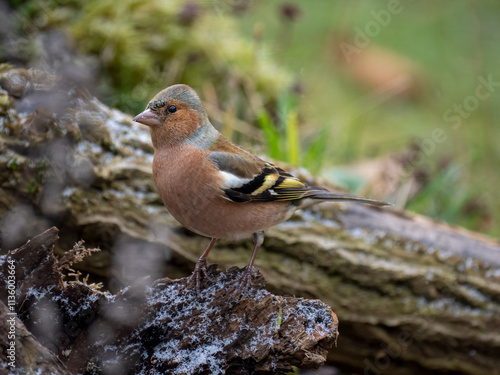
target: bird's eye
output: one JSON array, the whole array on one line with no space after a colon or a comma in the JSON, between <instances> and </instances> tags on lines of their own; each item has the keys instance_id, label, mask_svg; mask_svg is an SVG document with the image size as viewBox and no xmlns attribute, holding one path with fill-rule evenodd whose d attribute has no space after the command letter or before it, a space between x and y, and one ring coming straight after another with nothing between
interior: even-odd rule
<instances>
[{"instance_id":1,"label":"bird's eye","mask_svg":"<svg viewBox=\"0 0 500 375\"><path fill-rule=\"evenodd\" d=\"M167 108L167 109L169 113L173 113L177 111L177 107L173 105L172 105Z\"/></svg>"}]
</instances>

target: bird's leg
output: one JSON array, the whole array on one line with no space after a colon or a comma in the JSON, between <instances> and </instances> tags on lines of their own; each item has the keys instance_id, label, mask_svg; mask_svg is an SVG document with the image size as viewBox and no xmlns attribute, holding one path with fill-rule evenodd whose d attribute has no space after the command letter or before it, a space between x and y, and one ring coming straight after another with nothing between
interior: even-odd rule
<instances>
[{"instance_id":1,"label":"bird's leg","mask_svg":"<svg viewBox=\"0 0 500 375\"><path fill-rule=\"evenodd\" d=\"M198 292L201 288L201 278L202 274L206 278L212 282L215 280L208 274L207 267L207 262L206 260L209 253L215 243L217 239L216 238L212 238L208 246L197 262L194 270L188 282L189 287L195 286Z\"/></svg>"},{"instance_id":2,"label":"bird's leg","mask_svg":"<svg viewBox=\"0 0 500 375\"><path fill-rule=\"evenodd\" d=\"M254 232L253 237L255 246L252 255L251 259L242 276L234 282L239 282L239 287L235 290L234 295L238 295L245 291L248 287L250 285L251 279L254 269L253 265L257 254L258 250L263 243L264 239L264 231Z\"/></svg>"}]
</instances>

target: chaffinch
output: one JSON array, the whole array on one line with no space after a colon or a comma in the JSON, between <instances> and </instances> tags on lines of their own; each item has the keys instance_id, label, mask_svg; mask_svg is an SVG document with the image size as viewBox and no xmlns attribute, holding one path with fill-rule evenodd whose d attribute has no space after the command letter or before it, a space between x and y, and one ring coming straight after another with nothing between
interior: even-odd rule
<instances>
[{"instance_id":1,"label":"chaffinch","mask_svg":"<svg viewBox=\"0 0 500 375\"><path fill-rule=\"evenodd\" d=\"M265 230L286 220L297 210L309 205L329 201L351 201L383 206L387 203L352 195L334 193L320 187L309 186L291 174L239 147L220 134L209 121L206 111L195 91L187 85L177 84L160 91L148 104L146 110L136 116L133 120L149 127L154 148L153 176L159 194L170 213L184 226L195 233L211 238L210 243L198 261L190 280L190 284L200 289L202 276L212 281L207 271L207 257L217 239L235 240L252 237L255 245L250 262L239 281L238 291L243 291L251 281L253 266L258 249L263 243Z\"/></svg>"}]
</instances>

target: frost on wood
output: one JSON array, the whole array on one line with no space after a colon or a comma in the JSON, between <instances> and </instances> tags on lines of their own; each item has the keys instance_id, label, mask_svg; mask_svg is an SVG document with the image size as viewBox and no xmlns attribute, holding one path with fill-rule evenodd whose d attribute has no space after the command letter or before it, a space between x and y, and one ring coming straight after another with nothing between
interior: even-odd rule
<instances>
[{"instance_id":1,"label":"frost on wood","mask_svg":"<svg viewBox=\"0 0 500 375\"><path fill-rule=\"evenodd\" d=\"M293 365L303 368L317 368L323 364L327 355L327 349L335 343L338 333L336 316L326 304L317 300L275 296L264 289L264 278L258 274L249 290L238 300L231 296L237 284L230 283L242 275L243 270L235 267L224 273L211 266L209 271L215 282L206 282L201 291L197 293L187 288L187 278L175 280L163 279L147 284L142 280L114 295L103 293L82 282L71 282L63 278L60 272L63 267L52 254L52 247L57 238L58 229L52 228L37 236L23 246L0 258L1 279L5 279L7 259L15 259L17 286L17 315L42 345L54 352L71 373L99 373L122 374L126 373L161 374L277 373L291 370ZM5 289L1 289L0 298L5 301Z\"/></svg>"},{"instance_id":2,"label":"frost on wood","mask_svg":"<svg viewBox=\"0 0 500 375\"><path fill-rule=\"evenodd\" d=\"M242 269L234 268L225 273L219 272L212 266L209 273L217 280L214 284L205 285L200 293L187 290L187 279L174 280L164 279L147 288L145 292L128 290L116 297L114 304L126 304L143 296L146 301L143 319L136 330L118 346L106 345L107 358L120 366L125 358L139 357L146 360L135 362L136 372L141 373L154 368L162 373L189 374L203 372L212 374L223 373L226 368L241 372L274 372L281 370L291 370L291 365L316 369L324 362L327 352L326 348L331 346L336 338L337 320L330 308L320 301L275 296L263 289L264 280L260 274L250 290L238 301L232 297L235 285L229 283L241 275ZM123 359L116 360L118 354Z\"/></svg>"}]
</instances>

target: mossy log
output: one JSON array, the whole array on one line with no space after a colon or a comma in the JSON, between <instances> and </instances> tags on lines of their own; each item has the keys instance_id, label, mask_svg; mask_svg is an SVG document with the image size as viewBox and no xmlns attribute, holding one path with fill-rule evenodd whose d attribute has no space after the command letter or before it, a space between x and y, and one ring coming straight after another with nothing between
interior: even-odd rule
<instances>
[{"instance_id":1,"label":"mossy log","mask_svg":"<svg viewBox=\"0 0 500 375\"><path fill-rule=\"evenodd\" d=\"M500 366L500 243L482 235L446 225L410 213L351 204L323 204L295 214L291 220L269 230L262 250L255 263L266 279L268 290L276 294L301 296L321 300L333 307L341 322L338 348L330 353L330 359L337 367L369 373L402 374L430 371L437 373L486 374L498 373ZM102 251L81 262L79 268L101 278L112 293L146 276L154 280L167 276L173 278L189 275L208 241L185 230L169 215L156 194L151 175L152 150L148 131L131 121L131 117L106 107L93 98L76 90L69 92L59 88L55 79L49 80L34 72L11 70L4 73L0 84L6 91L0 91L0 102L3 106L0 142L0 214L3 218L2 245L4 249L19 246L28 238L55 224L62 232L56 251L71 248L75 242L83 238L89 246L100 246ZM218 263L220 267L243 266L248 262L251 251L251 241L232 243L220 241L210 255L209 262ZM20 90L15 84L28 81L28 89Z\"/></svg>"},{"instance_id":2,"label":"mossy log","mask_svg":"<svg viewBox=\"0 0 500 375\"><path fill-rule=\"evenodd\" d=\"M336 342L338 321L335 315L326 304L318 300L275 296L265 290L263 277L259 273L250 289L238 299L233 295L237 286L234 282L244 271L235 267L223 273L210 266L209 274L216 282L203 285L203 290L198 292L188 287L188 278L173 280L166 278L151 282L143 279L113 295L101 292L85 282L65 280L62 271L68 269L72 263L92 253L78 244L59 261L53 256L52 249L59 231L54 227L47 230L22 246L0 257L0 282L5 283L9 272L15 276L16 301L14 314L9 314L6 305L1 305L0 332L9 333L8 318L16 319L15 313L24 324L17 321L16 329L10 331L14 335L11 358L5 358L7 351L2 351L3 364L14 373L35 373L42 369L43 373L94 374L264 374L289 372L296 366L315 369L324 363L329 348ZM0 291L0 300L7 300L8 293L6 287ZM37 340L27 333L25 326L36 336Z\"/></svg>"}]
</instances>

